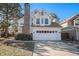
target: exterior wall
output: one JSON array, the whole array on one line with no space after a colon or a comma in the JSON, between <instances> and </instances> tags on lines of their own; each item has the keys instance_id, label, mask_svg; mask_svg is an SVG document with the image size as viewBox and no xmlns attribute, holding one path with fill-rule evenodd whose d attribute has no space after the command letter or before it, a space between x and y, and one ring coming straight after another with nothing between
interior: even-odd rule
<instances>
[{"instance_id":1,"label":"exterior wall","mask_svg":"<svg viewBox=\"0 0 79 59\"><path fill-rule=\"evenodd\" d=\"M36 34L38 36L36 33L36 31L57 31L57 33L54 34L54 33L51 34L51 33L47 33L47 34L44 33L44 34L43 33L41 34L39 33L41 35L41 38L43 38L43 40L54 40L53 38L55 37L55 35L57 36L55 39L55 40L61 40L61 28L51 28L51 27L43 27L43 28L42 27L32 27L33 30L32 31L33 34ZM44 35L50 38L49 39L48 38L44 37ZM35 37L35 36L32 36ZM44 38L43 37L44 37Z\"/></svg>"},{"instance_id":2,"label":"exterior wall","mask_svg":"<svg viewBox=\"0 0 79 59\"><path fill-rule=\"evenodd\" d=\"M40 30L41 32L41 30L45 31L49 30L47 31L56 31L61 32L61 28L59 27L32 27L33 31L32 29L32 33L36 31L36 30Z\"/></svg>"},{"instance_id":3,"label":"exterior wall","mask_svg":"<svg viewBox=\"0 0 79 59\"><path fill-rule=\"evenodd\" d=\"M35 17L34 19L33 17L34 21L34 24L37 25L36 22L36 18L38 18L40 19L40 24L38 25L42 26L49 25L51 24L51 20L48 15L45 14L44 16L40 16L40 18L38 13ZM45 24L45 18L49 19L48 20L48 24ZM43 21L43 25L42 23L41 20L42 22L42 17L44 22Z\"/></svg>"},{"instance_id":4,"label":"exterior wall","mask_svg":"<svg viewBox=\"0 0 79 59\"><path fill-rule=\"evenodd\" d=\"M24 23L24 17L18 20L18 33L23 33L23 29Z\"/></svg>"},{"instance_id":5,"label":"exterior wall","mask_svg":"<svg viewBox=\"0 0 79 59\"><path fill-rule=\"evenodd\" d=\"M62 24L60 25L64 28L65 27L69 27L74 26L74 21L67 21Z\"/></svg>"},{"instance_id":6,"label":"exterior wall","mask_svg":"<svg viewBox=\"0 0 79 59\"><path fill-rule=\"evenodd\" d=\"M79 27L79 17L74 20L74 25L75 27ZM76 24L77 24L77 25L76 26Z\"/></svg>"},{"instance_id":7,"label":"exterior wall","mask_svg":"<svg viewBox=\"0 0 79 59\"><path fill-rule=\"evenodd\" d=\"M18 33L22 33L22 26L19 26L18 29Z\"/></svg>"}]
</instances>

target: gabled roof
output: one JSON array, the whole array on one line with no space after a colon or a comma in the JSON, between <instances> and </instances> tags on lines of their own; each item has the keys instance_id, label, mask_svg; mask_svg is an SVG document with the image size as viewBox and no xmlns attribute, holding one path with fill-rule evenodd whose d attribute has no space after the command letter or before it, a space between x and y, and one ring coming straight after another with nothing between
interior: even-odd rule
<instances>
[{"instance_id":1,"label":"gabled roof","mask_svg":"<svg viewBox=\"0 0 79 59\"><path fill-rule=\"evenodd\" d=\"M60 23L63 24L65 22L72 20L75 20L78 16L79 18L79 13L77 14L76 14L68 18L62 22Z\"/></svg>"},{"instance_id":2,"label":"gabled roof","mask_svg":"<svg viewBox=\"0 0 79 59\"><path fill-rule=\"evenodd\" d=\"M61 27L60 24L59 24L55 22L51 22L53 23L50 25L41 26L39 25L34 25L34 24L31 26L36 27Z\"/></svg>"},{"instance_id":3,"label":"gabled roof","mask_svg":"<svg viewBox=\"0 0 79 59\"><path fill-rule=\"evenodd\" d=\"M41 9L37 9L33 10L30 14L31 17L35 17L36 16L37 18L37 14L38 15L42 16L46 15L50 17L51 17L49 12L47 10ZM43 14L44 15L42 15L42 14Z\"/></svg>"}]
</instances>

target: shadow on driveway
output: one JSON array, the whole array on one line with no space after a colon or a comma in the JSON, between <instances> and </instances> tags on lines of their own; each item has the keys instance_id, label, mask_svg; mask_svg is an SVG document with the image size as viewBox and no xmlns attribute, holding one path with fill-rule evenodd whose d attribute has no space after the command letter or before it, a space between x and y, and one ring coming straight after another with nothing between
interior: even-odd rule
<instances>
[{"instance_id":1,"label":"shadow on driveway","mask_svg":"<svg viewBox=\"0 0 79 59\"><path fill-rule=\"evenodd\" d=\"M36 43L35 41L35 46L33 55L45 56L48 55L46 56L51 56L56 55L54 56L59 55L60 57L60 55L64 56L64 55L68 56L71 55L71 56L75 55L79 55L79 49L78 49L72 45L73 46L69 45L67 44L69 43L65 43L61 41L37 41Z\"/></svg>"}]
</instances>

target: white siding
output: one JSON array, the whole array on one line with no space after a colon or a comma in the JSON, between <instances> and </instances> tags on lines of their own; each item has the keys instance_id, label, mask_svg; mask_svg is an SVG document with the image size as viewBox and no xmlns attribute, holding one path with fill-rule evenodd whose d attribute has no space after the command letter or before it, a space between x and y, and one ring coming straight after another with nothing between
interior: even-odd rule
<instances>
[{"instance_id":1,"label":"white siding","mask_svg":"<svg viewBox=\"0 0 79 59\"><path fill-rule=\"evenodd\" d=\"M18 20L18 33L22 33L22 26L24 26L24 17Z\"/></svg>"},{"instance_id":2,"label":"white siding","mask_svg":"<svg viewBox=\"0 0 79 59\"><path fill-rule=\"evenodd\" d=\"M33 21L30 22L32 23L33 22L34 25L38 25L36 23L36 19L39 18L40 20L40 26L48 25L52 24L51 23L50 13L49 15L47 12L43 11L44 15L41 15L42 10L39 10L35 15L34 13L35 11L32 12L30 16L30 21L33 17ZM47 17L48 21L48 24L45 24L45 20ZM41 20L43 17L43 21L44 21L42 25Z\"/></svg>"}]
</instances>

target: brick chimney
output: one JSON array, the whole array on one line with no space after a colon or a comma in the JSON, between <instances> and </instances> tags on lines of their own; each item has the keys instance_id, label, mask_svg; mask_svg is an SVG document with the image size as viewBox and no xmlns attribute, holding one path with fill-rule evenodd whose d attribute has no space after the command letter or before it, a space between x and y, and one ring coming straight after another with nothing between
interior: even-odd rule
<instances>
[{"instance_id":1,"label":"brick chimney","mask_svg":"<svg viewBox=\"0 0 79 59\"><path fill-rule=\"evenodd\" d=\"M28 34L30 33L30 24L29 26L30 22L30 4L29 3L25 3L25 9L24 20L23 33Z\"/></svg>"}]
</instances>

